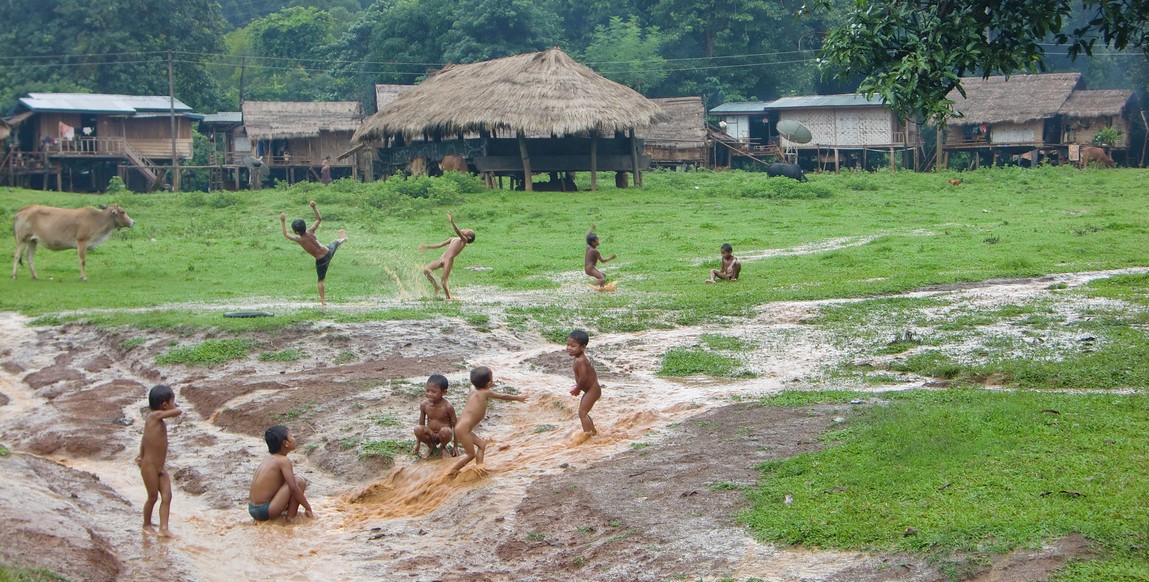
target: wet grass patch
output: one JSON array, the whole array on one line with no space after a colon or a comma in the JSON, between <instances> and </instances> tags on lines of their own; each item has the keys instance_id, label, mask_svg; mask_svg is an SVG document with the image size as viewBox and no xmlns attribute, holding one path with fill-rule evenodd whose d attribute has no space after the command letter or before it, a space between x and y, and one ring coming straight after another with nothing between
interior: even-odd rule
<instances>
[{"instance_id":1,"label":"wet grass patch","mask_svg":"<svg viewBox=\"0 0 1149 582\"><path fill-rule=\"evenodd\" d=\"M372 441L366 441L359 445L358 454L359 458L366 458L379 457L392 459L396 456L412 450L414 442L393 440L374 440Z\"/></svg>"},{"instance_id":2,"label":"wet grass patch","mask_svg":"<svg viewBox=\"0 0 1149 582\"><path fill-rule=\"evenodd\" d=\"M255 347L255 343L249 339L239 338L235 339L207 340L195 345L170 349L156 358L156 364L183 364L200 366L217 365L245 358Z\"/></svg>"},{"instance_id":3,"label":"wet grass patch","mask_svg":"<svg viewBox=\"0 0 1149 582\"><path fill-rule=\"evenodd\" d=\"M701 374L714 377L731 377L737 375L741 367L741 363L733 358L707 350L699 349L674 349L669 351L663 356L658 375L672 377L683 377Z\"/></svg>"},{"instance_id":4,"label":"wet grass patch","mask_svg":"<svg viewBox=\"0 0 1149 582\"><path fill-rule=\"evenodd\" d=\"M265 362L289 362L301 360L303 356L303 350L296 348L289 348L284 350L269 352L262 352L259 356L258 360Z\"/></svg>"},{"instance_id":5,"label":"wet grass patch","mask_svg":"<svg viewBox=\"0 0 1149 582\"><path fill-rule=\"evenodd\" d=\"M1149 505L1149 478L1143 469L1149 461L1149 395L1055 394L1032 392L1007 393L970 390L883 393L884 406L856 406L846 427L821 451L763 464L761 484L752 495L753 507L739 516L761 540L813 547L873 551L899 551L983 558L1023 547L1034 547L1077 532L1102 545L1108 554L1088 567L1106 574L1096 579L1121 579L1121 575L1149 576ZM763 402L839 401L848 394L784 394Z\"/></svg>"}]
</instances>

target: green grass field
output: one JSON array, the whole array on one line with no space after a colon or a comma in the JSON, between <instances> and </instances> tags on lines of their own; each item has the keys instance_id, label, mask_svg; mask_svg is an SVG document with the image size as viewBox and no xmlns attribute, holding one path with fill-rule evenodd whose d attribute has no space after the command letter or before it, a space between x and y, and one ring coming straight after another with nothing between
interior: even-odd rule
<instances>
[{"instance_id":1,"label":"green grass field","mask_svg":"<svg viewBox=\"0 0 1149 582\"><path fill-rule=\"evenodd\" d=\"M763 540L822 547L910 551L934 556L943 564L1041 544L1071 532L1083 533L1104 550L1095 560L1072 563L1057 580L1149 580L1149 429L1148 276L1126 275L1049 293L1116 300L1114 304L1071 319L1038 301L926 322L925 309L945 306L940 299L887 296L933 285L1145 266L1149 199L1143 170L1082 171L1047 167L966 172L957 188L945 180L958 174L818 174L805 184L740 172L649 173L646 188L573 193L488 191L471 178L396 180L373 184L300 185L254 192L89 196L6 189L0 201L0 220L10 221L18 207L35 203L63 206L117 202L138 222L88 256L88 283L81 282L75 252L38 252L39 282L24 271L3 283L0 308L36 317L43 325L78 319L108 326L249 330L314 322L461 317L481 329L502 325L560 341L573 325L605 333L722 323L772 301L853 297L863 300L826 308L809 322L870 357L925 346L891 372L836 371L837 378L885 381L887 373L910 372L953 382L951 390L884 394L885 405L860 408L821 452L768 464L744 519ZM312 198L326 217L318 235L325 242L345 228L351 240L333 260L328 279L329 310L318 309L313 261L280 234L279 211L309 220ZM704 336L697 348L667 352L660 373L743 377L737 353L755 348L717 333ZM458 259L450 282L461 302L434 301L419 268L439 255L415 249L450 237L447 211L478 236ZM1096 347L1069 352L1035 342L1001 340L963 358L950 349L995 323L1013 326L1027 338L1059 333L1096 338ZM595 222L604 253L620 256L602 269L621 285L618 293L586 293L582 266L585 232ZM165 353L170 362L217 362L254 348L237 339ZM738 283L703 284L725 241L745 263ZM853 399L854 392L785 394L762 404L772 406ZM276 318L224 319L218 311L272 303ZM938 333L911 343L888 342L890 332L927 322ZM976 390L987 376L1021 392ZM292 353L270 352L260 358L290 361ZM960 577L960 563L947 570Z\"/></svg>"}]
</instances>

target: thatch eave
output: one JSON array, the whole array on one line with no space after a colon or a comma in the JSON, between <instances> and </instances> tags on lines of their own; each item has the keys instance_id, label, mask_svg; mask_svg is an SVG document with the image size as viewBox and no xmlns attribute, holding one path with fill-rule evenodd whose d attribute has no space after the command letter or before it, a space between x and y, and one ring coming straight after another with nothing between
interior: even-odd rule
<instances>
[{"instance_id":1,"label":"thatch eave","mask_svg":"<svg viewBox=\"0 0 1149 582\"><path fill-rule=\"evenodd\" d=\"M449 65L410 90L403 93L365 121L352 137L353 142L372 142L399 135L409 138L421 136L444 137L462 133L492 132L531 135L611 134L615 132L642 129L669 118L658 106L632 89L609 80L556 49L465 65Z\"/></svg>"},{"instance_id":2,"label":"thatch eave","mask_svg":"<svg viewBox=\"0 0 1149 582\"><path fill-rule=\"evenodd\" d=\"M341 132L352 133L360 127L363 118L361 105L357 102L269 102L249 101L242 104L243 124L248 137L254 140L289 139L314 138L325 132L337 133Z\"/></svg>"},{"instance_id":3,"label":"thatch eave","mask_svg":"<svg viewBox=\"0 0 1149 582\"><path fill-rule=\"evenodd\" d=\"M947 119L947 124L955 126L1010 123L1015 124L1025 124L1057 116L1072 93L1081 87L1081 73L1052 73L1045 74L980 77L967 77L962 79L962 86L966 92L964 98L956 88L947 95L957 115Z\"/></svg>"}]
</instances>

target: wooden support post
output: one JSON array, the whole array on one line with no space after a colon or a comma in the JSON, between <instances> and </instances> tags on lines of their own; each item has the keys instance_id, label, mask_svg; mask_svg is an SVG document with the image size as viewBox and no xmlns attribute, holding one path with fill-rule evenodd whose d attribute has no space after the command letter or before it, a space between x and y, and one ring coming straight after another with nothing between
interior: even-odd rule
<instances>
[{"instance_id":1,"label":"wooden support post","mask_svg":"<svg viewBox=\"0 0 1149 582\"><path fill-rule=\"evenodd\" d=\"M525 135L519 132L518 139L524 175L524 191L533 191L533 183L529 157Z\"/></svg>"},{"instance_id":2,"label":"wooden support post","mask_svg":"<svg viewBox=\"0 0 1149 582\"><path fill-rule=\"evenodd\" d=\"M634 183L636 187L642 187L642 181L641 170L639 166L639 156L637 150L637 142L634 128L630 128L629 131L630 146L632 162L632 171L634 179Z\"/></svg>"},{"instance_id":3,"label":"wooden support post","mask_svg":"<svg viewBox=\"0 0 1149 582\"><path fill-rule=\"evenodd\" d=\"M896 168L895 151L893 146L891 145L889 153L891 169L891 173L896 173Z\"/></svg>"},{"instance_id":4,"label":"wooden support post","mask_svg":"<svg viewBox=\"0 0 1149 582\"><path fill-rule=\"evenodd\" d=\"M597 191L597 156L598 138L597 131L592 135L591 142L590 164L591 178L590 187L591 191Z\"/></svg>"},{"instance_id":5,"label":"wooden support post","mask_svg":"<svg viewBox=\"0 0 1149 582\"><path fill-rule=\"evenodd\" d=\"M834 156L835 174L840 174L840 157L839 150L836 146L834 149Z\"/></svg>"}]
</instances>

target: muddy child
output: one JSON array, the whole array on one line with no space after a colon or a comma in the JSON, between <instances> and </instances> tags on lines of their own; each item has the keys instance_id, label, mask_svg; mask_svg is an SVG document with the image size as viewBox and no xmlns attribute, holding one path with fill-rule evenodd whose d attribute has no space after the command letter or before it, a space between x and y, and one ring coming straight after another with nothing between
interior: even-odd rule
<instances>
[{"instance_id":1,"label":"muddy child","mask_svg":"<svg viewBox=\"0 0 1149 582\"><path fill-rule=\"evenodd\" d=\"M741 267L740 261L732 255L732 246L728 243L724 243L720 249L720 269L711 269L710 278L705 282L714 283L718 279L737 282Z\"/></svg>"},{"instance_id":2,"label":"muddy child","mask_svg":"<svg viewBox=\"0 0 1149 582\"><path fill-rule=\"evenodd\" d=\"M486 367L478 367L469 372L472 386L462 413L459 418L455 429L456 437L466 453L456 462L449 474L449 478L454 478L464 466L473 460L481 467L484 462L484 455L487 441L475 435L473 431L486 415L489 398L522 402L527 400L527 395L513 395L497 393L492 388L494 383L492 371Z\"/></svg>"},{"instance_id":3,"label":"muddy child","mask_svg":"<svg viewBox=\"0 0 1149 582\"><path fill-rule=\"evenodd\" d=\"M159 520L159 536L169 537L169 516L172 497L171 480L165 467L168 444L166 425L165 420L179 415L183 412L175 405L175 393L169 386L160 384L153 387L150 391L148 397L150 411L146 418L138 456L136 462L140 469L147 494L144 510L143 527L149 531L152 527L151 515L158 497L160 499Z\"/></svg>"},{"instance_id":4,"label":"muddy child","mask_svg":"<svg viewBox=\"0 0 1149 582\"><path fill-rule=\"evenodd\" d=\"M566 345L566 351L573 359L573 370L575 378L575 384L570 390L572 397L582 394L579 407L579 417L584 433L590 436L597 434L590 412L594 405L601 396L601 387L598 382L595 368L585 353L589 340L589 336L585 331L576 329L569 334Z\"/></svg>"},{"instance_id":5,"label":"muddy child","mask_svg":"<svg viewBox=\"0 0 1149 582\"><path fill-rule=\"evenodd\" d=\"M426 383L425 398L420 405L420 412L418 424L414 430L416 442L413 452L416 456L421 456L420 451L423 444L428 446L428 457L438 449L441 457L446 451L454 457L457 447L457 440L454 446L449 446L455 439L455 428L457 421L455 409L445 398L448 387L448 379L438 373L430 376Z\"/></svg>"},{"instance_id":6,"label":"muddy child","mask_svg":"<svg viewBox=\"0 0 1149 582\"><path fill-rule=\"evenodd\" d=\"M270 454L261 463L254 473L249 495L249 513L256 521L266 521L284 515L288 524L297 516L299 506L304 507L306 517L315 517L305 494L308 484L306 480L293 472L293 465L286 455L296 449L296 441L286 426L276 425L266 430L264 437Z\"/></svg>"},{"instance_id":7,"label":"muddy child","mask_svg":"<svg viewBox=\"0 0 1149 582\"><path fill-rule=\"evenodd\" d=\"M287 230L285 212L280 214L281 224L284 237L298 244L309 254L315 258L315 264L318 280L318 290L322 305L326 306L325 295L325 279L330 262L339 246L347 241L347 236L345 230L341 229L337 239L325 246L320 243L315 234L322 221L322 217L314 200L308 203L314 212L315 221L309 229L303 219L297 219L292 222L292 230L294 234L289 234Z\"/></svg>"},{"instance_id":8,"label":"muddy child","mask_svg":"<svg viewBox=\"0 0 1149 582\"><path fill-rule=\"evenodd\" d=\"M602 288L606 286L606 277L597 267L598 262L606 263L616 258L615 254L604 258L598 249L600 242L598 235L594 232L595 226L593 223L590 230L586 236L586 243L587 245L584 257L584 270L587 275L595 279L598 287Z\"/></svg>"},{"instance_id":9,"label":"muddy child","mask_svg":"<svg viewBox=\"0 0 1149 582\"><path fill-rule=\"evenodd\" d=\"M448 213L448 219L457 236L448 239L440 243L431 245L419 245L418 249L422 251L432 249L447 247L440 258L424 267L423 272L435 289L436 296L440 290L440 284L435 279L433 271L442 269L442 273L440 278L441 288L447 300L452 300L448 285L448 280L456 257L463 251L467 244L475 242L475 232L471 229L459 229L455 223L452 214Z\"/></svg>"}]
</instances>

